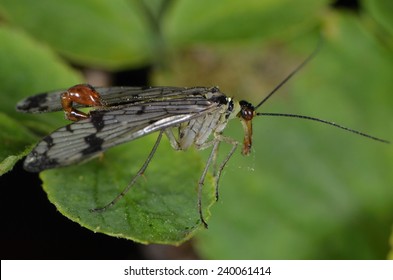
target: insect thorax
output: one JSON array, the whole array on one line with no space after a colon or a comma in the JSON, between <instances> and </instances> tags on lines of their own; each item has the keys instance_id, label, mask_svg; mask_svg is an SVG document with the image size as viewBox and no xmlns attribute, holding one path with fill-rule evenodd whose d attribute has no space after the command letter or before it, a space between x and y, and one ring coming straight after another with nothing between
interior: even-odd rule
<instances>
[{"instance_id":1,"label":"insect thorax","mask_svg":"<svg viewBox=\"0 0 393 280\"><path fill-rule=\"evenodd\" d=\"M214 91L209 93L205 96L208 100L212 101L215 106L213 109L202 115L187 122L181 123L177 128L176 136L172 133L172 140L169 136L172 146L177 149L185 150L194 144L197 148L202 149L207 147L209 141L213 139L224 130L228 122L228 120L235 117L237 113L234 112L234 107L236 107L237 111L239 106L234 106L234 101L223 94L219 92L215 93Z\"/></svg>"}]
</instances>

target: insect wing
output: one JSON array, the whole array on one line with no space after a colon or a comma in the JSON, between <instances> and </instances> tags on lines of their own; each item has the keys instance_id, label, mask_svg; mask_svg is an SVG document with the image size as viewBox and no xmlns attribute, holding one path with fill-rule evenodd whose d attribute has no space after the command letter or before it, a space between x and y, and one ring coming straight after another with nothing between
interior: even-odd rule
<instances>
[{"instance_id":1,"label":"insect wing","mask_svg":"<svg viewBox=\"0 0 393 280\"><path fill-rule=\"evenodd\" d=\"M61 94L65 92L64 90L61 90L48 93L43 93L28 97L18 102L16 106L16 110L20 112L31 113L40 113L58 111L62 110L60 99Z\"/></svg>"},{"instance_id":2,"label":"insect wing","mask_svg":"<svg viewBox=\"0 0 393 280\"><path fill-rule=\"evenodd\" d=\"M210 90L209 88L203 87L184 88L176 87L98 87L94 89L100 94L103 103L107 107L116 106L124 104L130 104L141 103L150 100L158 100L171 99L199 95ZM40 113L62 111L63 109L60 101L61 95L67 90L58 90L28 97L18 102L16 109L21 112L30 113ZM83 105L77 104L72 105L76 108L84 107Z\"/></svg>"},{"instance_id":3,"label":"insect wing","mask_svg":"<svg viewBox=\"0 0 393 280\"><path fill-rule=\"evenodd\" d=\"M109 148L135 139L153 132L170 127L174 127L179 124L201 116L208 113L212 113L220 109L220 103L214 102L207 99L202 95L196 95L188 98L182 98L165 101L158 101L144 102L140 104L129 104L120 106L116 108L92 111L89 118L76 122L70 124L55 131L41 140L33 150L27 157L24 164L25 169L32 172L39 172L46 169L70 165L88 159L97 155Z\"/></svg>"}]
</instances>

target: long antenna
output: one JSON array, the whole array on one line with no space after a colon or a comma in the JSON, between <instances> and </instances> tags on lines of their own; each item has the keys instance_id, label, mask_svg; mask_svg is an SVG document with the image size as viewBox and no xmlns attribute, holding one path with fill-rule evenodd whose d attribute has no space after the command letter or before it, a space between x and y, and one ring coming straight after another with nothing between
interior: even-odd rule
<instances>
[{"instance_id":1,"label":"long antenna","mask_svg":"<svg viewBox=\"0 0 393 280\"><path fill-rule=\"evenodd\" d=\"M391 142L386 140L369 135L362 132L345 127L337 124L333 122L328 121L312 117L301 115L294 114L278 113L257 113L258 116L275 116L284 117L297 118L309 120L319 122L326 124L345 130L371 139L380 142L389 144Z\"/></svg>"},{"instance_id":2,"label":"long antenna","mask_svg":"<svg viewBox=\"0 0 393 280\"><path fill-rule=\"evenodd\" d=\"M316 47L312 53L299 65L283 80L264 98L261 102L254 107L256 109L255 110L261 106L263 104L279 89L294 75L302 68L313 58L314 58L317 53L318 53L322 43L322 39L320 38Z\"/></svg>"}]
</instances>

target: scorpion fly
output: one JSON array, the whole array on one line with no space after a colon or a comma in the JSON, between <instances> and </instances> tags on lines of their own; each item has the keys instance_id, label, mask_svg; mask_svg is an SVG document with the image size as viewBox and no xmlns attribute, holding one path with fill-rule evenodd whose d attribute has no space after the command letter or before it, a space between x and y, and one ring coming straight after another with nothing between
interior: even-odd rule
<instances>
[{"instance_id":1,"label":"scorpion fly","mask_svg":"<svg viewBox=\"0 0 393 280\"><path fill-rule=\"evenodd\" d=\"M315 55L315 50L259 103L255 106L244 100L238 101L225 95L216 87L193 87L189 88L177 87L94 87L87 84L76 85L68 89L28 97L17 104L17 111L32 113L38 113L64 110L66 118L73 122L58 129L42 139L27 156L24 162L24 168L31 172L38 172L48 169L71 165L91 158L114 146L145 136L154 132L158 132L158 137L143 165L129 182L122 192L106 205L99 208L90 209L91 212L99 212L107 210L126 194L140 176L145 172L157 149L163 134L167 136L172 147L176 150L185 150L193 144L198 149L212 148L198 183L198 193L197 206L201 223L207 228L207 224L202 213L202 188L208 171L211 166L215 180L216 200L218 199L218 185L222 171L238 146L238 142L222 134L229 120L239 118L244 130L244 137L242 149L242 155L249 155L252 144L252 119L257 116L278 116L304 119L324 123L381 142L388 143L388 141L324 120L307 116L291 114L257 112L258 108L264 103ZM232 147L217 169L215 164L219 146L223 141ZM88 114L77 109L81 107L93 107Z\"/></svg>"}]
</instances>

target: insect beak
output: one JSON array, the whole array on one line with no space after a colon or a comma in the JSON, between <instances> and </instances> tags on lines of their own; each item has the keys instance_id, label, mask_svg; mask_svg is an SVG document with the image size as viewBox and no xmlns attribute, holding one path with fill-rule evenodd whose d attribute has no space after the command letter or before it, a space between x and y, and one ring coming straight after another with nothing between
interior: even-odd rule
<instances>
[{"instance_id":1,"label":"insect beak","mask_svg":"<svg viewBox=\"0 0 393 280\"><path fill-rule=\"evenodd\" d=\"M246 101L243 100L239 102L240 107L241 107L240 111L237 116L240 118L243 127L244 133L244 137L242 153L244 155L249 155L252 144L252 120L256 114L254 108L251 104Z\"/></svg>"},{"instance_id":2,"label":"insect beak","mask_svg":"<svg viewBox=\"0 0 393 280\"><path fill-rule=\"evenodd\" d=\"M242 155L248 155L250 154L250 150L252 146L252 121L250 118L249 120L245 119L242 118L241 121L244 131L244 138L243 142Z\"/></svg>"}]
</instances>

